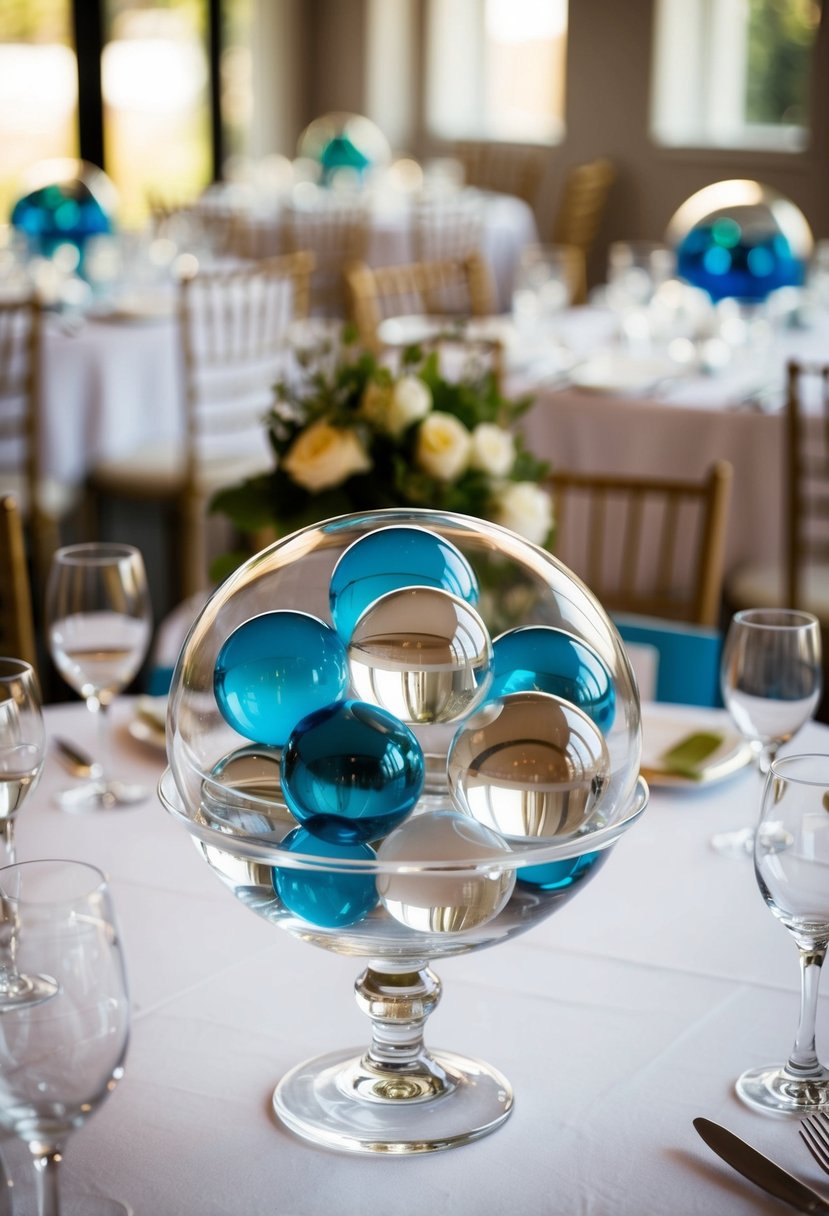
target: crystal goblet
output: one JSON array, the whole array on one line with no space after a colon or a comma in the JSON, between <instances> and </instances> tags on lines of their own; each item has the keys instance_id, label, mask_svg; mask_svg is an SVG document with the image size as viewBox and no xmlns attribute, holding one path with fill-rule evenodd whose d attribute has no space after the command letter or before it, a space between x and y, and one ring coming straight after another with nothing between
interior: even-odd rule
<instances>
[{"instance_id":1,"label":"crystal goblet","mask_svg":"<svg viewBox=\"0 0 829 1216\"><path fill-rule=\"evenodd\" d=\"M829 755L792 755L772 761L765 783L759 827L755 837L755 872L760 891L772 914L790 931L798 947L801 967L800 1020L792 1050L786 1063L754 1068L742 1074L736 1085L737 1093L745 1103L761 1111L802 1116L829 1107L829 1072L816 1055L815 1030L820 973L829 943L829 887L825 881L829 858Z\"/></svg>"},{"instance_id":2,"label":"crystal goblet","mask_svg":"<svg viewBox=\"0 0 829 1216\"><path fill-rule=\"evenodd\" d=\"M553 557L502 527L445 512L390 510L340 517L293 534L253 557L218 589L191 629L174 672L168 703L168 768L159 787L161 802L191 835L201 856L241 903L303 941L363 961L355 996L373 1025L369 1048L339 1050L297 1066L280 1081L272 1098L277 1117L296 1134L329 1147L363 1153L421 1153L463 1144L498 1128L513 1107L511 1086L496 1068L453 1051L428 1051L423 1028L442 987L431 963L501 943L533 927L583 889L645 808L648 790L639 777L640 711L633 676L617 631L592 594ZM250 620L299 607L340 638L348 658L351 686L333 708L314 704L328 647L297 654L293 629L282 639L270 629L265 647L229 673L227 639ZM424 586L419 560L430 546L443 564L428 595L453 611L412 612L405 579L419 592ZM506 682L490 695L493 655L514 652L521 669L517 692ZM374 562L378 551L393 554L395 587L390 593ZM421 530L412 567L398 533ZM370 592L353 622L338 608L361 599L362 583ZM473 575L464 590L454 580L459 568ZM513 630L522 636L506 648L497 642ZM306 667L307 697L296 674ZM296 724L285 739L284 722L292 716ZM447 545L459 558L445 563ZM455 690L436 698L428 689ZM460 609L475 602L474 618Z\"/></svg>"}]
</instances>

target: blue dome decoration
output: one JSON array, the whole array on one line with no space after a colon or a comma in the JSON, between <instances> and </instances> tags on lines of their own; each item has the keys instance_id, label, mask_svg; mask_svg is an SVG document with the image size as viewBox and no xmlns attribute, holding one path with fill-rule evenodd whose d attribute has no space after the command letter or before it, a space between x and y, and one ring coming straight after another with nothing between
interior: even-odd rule
<instances>
[{"instance_id":1,"label":"blue dome decoration","mask_svg":"<svg viewBox=\"0 0 829 1216\"><path fill-rule=\"evenodd\" d=\"M368 169L386 166L391 158L391 148L381 130L369 119L363 116L345 112L331 112L323 115L312 121L302 133L298 142L298 155L320 163L323 184L329 184L339 170L348 170L361 179Z\"/></svg>"},{"instance_id":2,"label":"blue dome decoration","mask_svg":"<svg viewBox=\"0 0 829 1216\"><path fill-rule=\"evenodd\" d=\"M25 192L13 206L10 217L11 225L26 235L32 253L49 257L59 245L68 243L76 246L82 254L86 241L91 237L112 232L117 201L116 188L103 171L84 161L72 159L43 161L28 172L24 186Z\"/></svg>"},{"instance_id":3,"label":"blue dome decoration","mask_svg":"<svg viewBox=\"0 0 829 1216\"><path fill-rule=\"evenodd\" d=\"M667 228L666 239L676 250L678 276L692 285L705 290L715 302L728 297L762 301L777 288L803 285L813 245L813 237L807 220L795 204L761 183L744 178L714 183L695 193L676 211Z\"/></svg>"}]
</instances>

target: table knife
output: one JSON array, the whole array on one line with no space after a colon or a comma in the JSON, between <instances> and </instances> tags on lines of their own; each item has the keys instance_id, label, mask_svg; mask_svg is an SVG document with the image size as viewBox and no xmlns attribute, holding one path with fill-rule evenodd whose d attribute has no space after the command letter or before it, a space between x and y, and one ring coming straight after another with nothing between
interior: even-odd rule
<instances>
[{"instance_id":1,"label":"table knife","mask_svg":"<svg viewBox=\"0 0 829 1216\"><path fill-rule=\"evenodd\" d=\"M693 1120L693 1125L706 1144L733 1168L765 1191L788 1203L801 1212L814 1213L829 1213L829 1201L724 1127L699 1116Z\"/></svg>"}]
</instances>

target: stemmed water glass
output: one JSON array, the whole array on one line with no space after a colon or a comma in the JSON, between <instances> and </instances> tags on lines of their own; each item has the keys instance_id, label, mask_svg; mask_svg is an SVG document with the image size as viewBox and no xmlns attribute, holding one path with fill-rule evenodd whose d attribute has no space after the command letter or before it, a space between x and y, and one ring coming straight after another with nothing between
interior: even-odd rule
<instances>
[{"instance_id":1,"label":"stemmed water glass","mask_svg":"<svg viewBox=\"0 0 829 1216\"><path fill-rule=\"evenodd\" d=\"M151 606L143 559L138 549L126 544L92 542L59 549L53 557L47 583L46 610L49 649L59 673L82 696L98 720L100 757L105 773L108 750L107 712L116 694L124 689L136 675L148 649L151 632ZM59 799L68 810L106 809L142 801L149 792L144 788L104 777L63 792Z\"/></svg>"},{"instance_id":2,"label":"stemmed water glass","mask_svg":"<svg viewBox=\"0 0 829 1216\"><path fill-rule=\"evenodd\" d=\"M25 1142L35 1165L38 1216L129 1216L130 1208L115 1200L87 1195L59 1194L58 1171L66 1138L85 1122L110 1093L122 1075L129 1034L129 1004L123 958L108 885L100 871L84 862L42 859L0 869L0 918L12 915L19 937L19 960L30 970L45 969L55 976L59 987L52 999L5 1012L0 1017L0 1127Z\"/></svg>"},{"instance_id":3,"label":"stemmed water glass","mask_svg":"<svg viewBox=\"0 0 829 1216\"><path fill-rule=\"evenodd\" d=\"M0 657L0 843L4 859L2 864L12 864L16 861L14 828L17 815L36 787L42 771L45 753L45 733L41 707L41 696L37 675L30 664L17 658Z\"/></svg>"},{"instance_id":4,"label":"stemmed water glass","mask_svg":"<svg viewBox=\"0 0 829 1216\"><path fill-rule=\"evenodd\" d=\"M819 1063L815 1048L815 1027L820 973L829 940L829 884L826 880L829 849L829 755L782 756L772 762L764 788L760 821L754 845L755 872L761 893L771 911L793 935L800 954L801 972L800 1020L792 1050L786 1063L750 1069L737 1080L737 1093L749 1106L770 1112L803 1115L829 1107L829 1070Z\"/></svg>"},{"instance_id":5,"label":"stemmed water glass","mask_svg":"<svg viewBox=\"0 0 829 1216\"><path fill-rule=\"evenodd\" d=\"M726 635L721 664L721 689L725 705L737 729L750 746L761 776L765 776L780 747L790 741L815 712L821 693L822 681L820 625L816 617L806 612L786 609L749 609L735 613ZM711 844L720 853L737 858L751 857L755 828L747 827L740 830L716 834Z\"/></svg>"}]
</instances>

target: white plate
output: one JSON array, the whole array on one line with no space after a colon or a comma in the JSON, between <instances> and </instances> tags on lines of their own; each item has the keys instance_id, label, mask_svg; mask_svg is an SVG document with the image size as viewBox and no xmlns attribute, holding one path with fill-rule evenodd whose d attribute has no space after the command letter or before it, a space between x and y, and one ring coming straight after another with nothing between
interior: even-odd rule
<instances>
[{"instance_id":1,"label":"white plate","mask_svg":"<svg viewBox=\"0 0 829 1216\"><path fill-rule=\"evenodd\" d=\"M672 379L683 374L681 366L661 358L635 358L619 353L607 353L575 366L570 373L570 381L572 385L587 391L614 393L625 393L644 392L652 389L666 379Z\"/></svg>"},{"instance_id":2,"label":"white plate","mask_svg":"<svg viewBox=\"0 0 829 1216\"><path fill-rule=\"evenodd\" d=\"M704 710L674 713L661 707L651 712L643 705L642 714L643 741L641 763L642 772L651 787L666 787L693 790L727 778L748 764L751 759L751 751L747 743L720 717L707 715ZM722 735L722 742L706 759L701 766L699 780L666 771L661 767L661 756L690 734L707 731Z\"/></svg>"}]
</instances>

